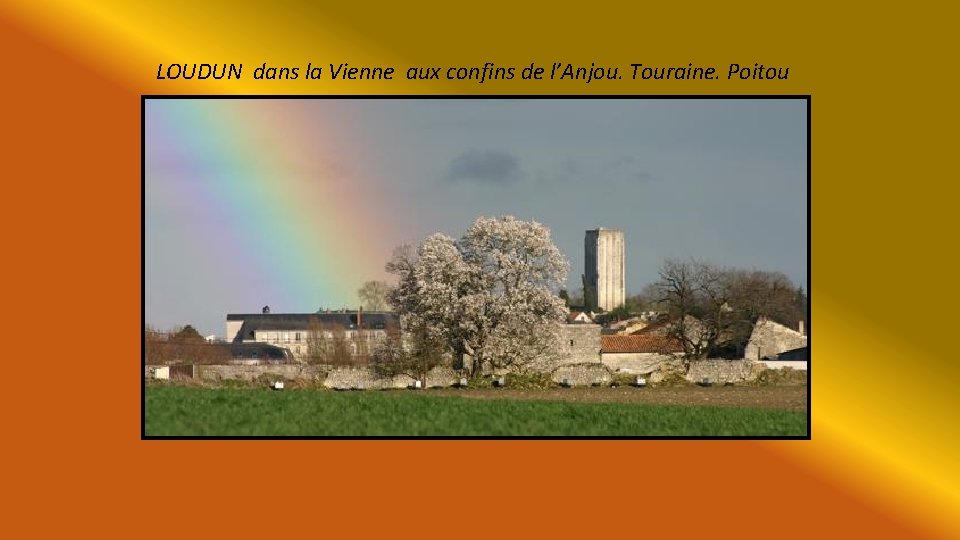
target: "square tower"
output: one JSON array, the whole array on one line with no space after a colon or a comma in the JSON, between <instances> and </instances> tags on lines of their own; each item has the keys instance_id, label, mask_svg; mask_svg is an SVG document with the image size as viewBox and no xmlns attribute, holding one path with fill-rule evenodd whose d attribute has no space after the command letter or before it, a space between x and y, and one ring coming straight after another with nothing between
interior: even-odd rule
<instances>
[{"instance_id":1,"label":"square tower","mask_svg":"<svg viewBox=\"0 0 960 540\"><path fill-rule=\"evenodd\" d=\"M624 234L621 230L613 229L599 228L586 231L585 246L584 297L587 309L609 311L623 304L625 300L625 277Z\"/></svg>"}]
</instances>

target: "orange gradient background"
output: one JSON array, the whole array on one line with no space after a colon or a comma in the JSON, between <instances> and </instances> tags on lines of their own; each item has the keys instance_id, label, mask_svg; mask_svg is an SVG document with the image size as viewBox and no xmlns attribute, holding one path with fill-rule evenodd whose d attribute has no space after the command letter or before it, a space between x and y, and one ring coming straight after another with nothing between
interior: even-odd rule
<instances>
[{"instance_id":1,"label":"orange gradient background","mask_svg":"<svg viewBox=\"0 0 960 540\"><path fill-rule=\"evenodd\" d=\"M958 363L953 357L957 298L954 275L955 166L945 160L955 152L956 101L944 67L951 18L912 3L908 12L800 5L685 3L682 8L556 3L545 9L526 9L518 2L353 8L277 2L264 9L242 2L166 2L160 10L119 2L13 1L0 5L5 213L8 352L1 396L6 426L4 528L19 536L299 536L324 537L420 534L466 537L563 535L899 538L960 536L960 466L958 462ZM812 94L812 275L812 441L140 441L140 98L141 94ZM401 74L409 66L481 66L488 61L504 66L566 62L610 66L757 63L790 67L789 81L490 82L404 81ZM401 77L393 81L253 81L249 74L264 61L273 66L338 63L396 66ZM242 81L158 81L158 63L244 63Z\"/></svg>"}]
</instances>

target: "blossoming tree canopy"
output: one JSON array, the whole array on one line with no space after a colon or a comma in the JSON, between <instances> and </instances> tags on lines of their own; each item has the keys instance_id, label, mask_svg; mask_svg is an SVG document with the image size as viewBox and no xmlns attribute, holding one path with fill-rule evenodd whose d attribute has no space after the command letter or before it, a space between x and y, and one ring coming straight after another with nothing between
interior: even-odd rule
<instances>
[{"instance_id":1,"label":"blossoming tree canopy","mask_svg":"<svg viewBox=\"0 0 960 540\"><path fill-rule=\"evenodd\" d=\"M495 368L508 368L520 370L539 357L553 354L559 345L558 333L566 314L565 302L556 294L569 271L569 263L551 240L549 229L535 221L528 222L507 216L495 218L479 217L459 241L441 234L430 235L415 251L408 247L398 248L386 269L399 277L398 286L390 293L390 301L408 331L418 331L443 344L455 355L468 354L474 359L471 370L475 375L486 365Z\"/></svg>"}]
</instances>

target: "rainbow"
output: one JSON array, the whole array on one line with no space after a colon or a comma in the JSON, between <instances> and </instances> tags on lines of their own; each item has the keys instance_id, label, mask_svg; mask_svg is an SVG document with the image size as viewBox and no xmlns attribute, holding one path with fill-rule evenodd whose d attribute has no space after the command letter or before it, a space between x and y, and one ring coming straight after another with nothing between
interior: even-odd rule
<instances>
[{"instance_id":1,"label":"rainbow","mask_svg":"<svg viewBox=\"0 0 960 540\"><path fill-rule=\"evenodd\" d=\"M344 168L337 163L362 163L363 142L333 117L325 123L307 109L333 109L334 101L283 99L146 99L145 124L147 167L145 180L146 198L166 189L168 198L187 202L206 215L198 221L196 234L183 240L182 251L186 263L219 269L210 286L221 290L220 297L251 298L250 292L284 311L315 311L319 306L336 307L357 305L356 292L362 281L386 278L383 268L392 247L379 242L386 227L396 227L397 216L378 195L377 178ZM150 163L173 169L184 181L162 186ZM260 306L246 303L224 308L249 311Z\"/></svg>"}]
</instances>

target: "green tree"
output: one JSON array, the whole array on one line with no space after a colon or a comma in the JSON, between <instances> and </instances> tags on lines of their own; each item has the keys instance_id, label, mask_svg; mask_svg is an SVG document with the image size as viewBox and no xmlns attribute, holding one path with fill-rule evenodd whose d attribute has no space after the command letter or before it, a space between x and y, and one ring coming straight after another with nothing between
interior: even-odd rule
<instances>
[{"instance_id":1,"label":"green tree","mask_svg":"<svg viewBox=\"0 0 960 540\"><path fill-rule=\"evenodd\" d=\"M620 321L629 319L631 315L630 311L625 304L623 304L611 310L607 315L609 316L609 320Z\"/></svg>"},{"instance_id":2,"label":"green tree","mask_svg":"<svg viewBox=\"0 0 960 540\"><path fill-rule=\"evenodd\" d=\"M200 343L205 342L204 337L189 324L173 334L172 339L181 343Z\"/></svg>"}]
</instances>

